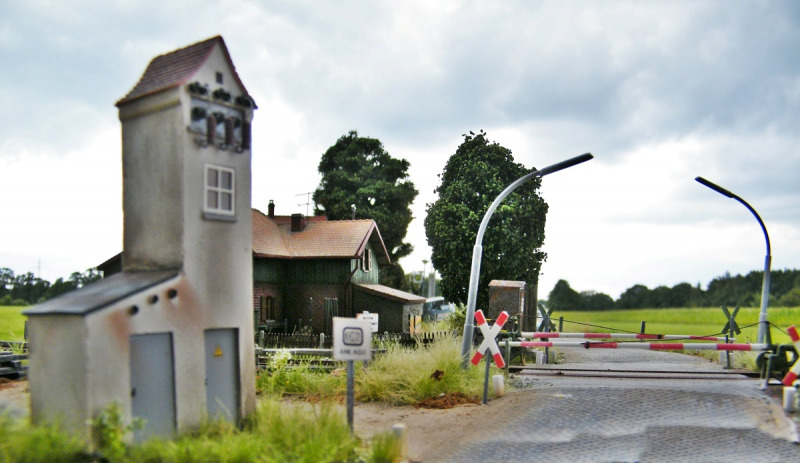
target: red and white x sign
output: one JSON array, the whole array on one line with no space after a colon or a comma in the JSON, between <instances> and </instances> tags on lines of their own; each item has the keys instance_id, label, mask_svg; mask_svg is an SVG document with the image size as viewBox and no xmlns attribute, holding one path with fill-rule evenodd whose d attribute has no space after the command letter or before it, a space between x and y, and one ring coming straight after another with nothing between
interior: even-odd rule
<instances>
[{"instance_id":1,"label":"red and white x sign","mask_svg":"<svg viewBox=\"0 0 800 463\"><path fill-rule=\"evenodd\" d=\"M784 386L792 386L800 373L800 359L794 363L790 370L783 379L782 382ZM795 326L790 326L787 331L797 351L800 352L800 334Z\"/></svg>"},{"instance_id":2,"label":"red and white x sign","mask_svg":"<svg viewBox=\"0 0 800 463\"><path fill-rule=\"evenodd\" d=\"M506 311L501 312L493 326L489 327L481 309L475 312L475 318L478 326L484 338L483 342L479 346L476 353L471 360L472 364L477 366L483 357L487 349L491 351L495 363L498 368L504 368L505 362L495 339L502 327L509 317Z\"/></svg>"}]
</instances>

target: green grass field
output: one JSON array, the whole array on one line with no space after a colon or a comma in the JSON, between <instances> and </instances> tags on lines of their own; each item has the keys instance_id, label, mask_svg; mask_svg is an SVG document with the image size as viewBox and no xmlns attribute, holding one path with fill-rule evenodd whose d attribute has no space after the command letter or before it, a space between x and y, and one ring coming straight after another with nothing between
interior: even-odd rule
<instances>
[{"instance_id":1,"label":"green grass field","mask_svg":"<svg viewBox=\"0 0 800 463\"><path fill-rule=\"evenodd\" d=\"M643 309L588 312L574 311L555 312L551 315L557 327L560 317L564 318L563 332L640 332L641 322L646 321L646 332L650 334L713 335L719 335L727 321L722 310L718 308ZM791 325L800 325L800 307L795 308L768 308L768 319L774 326L771 331L774 343L791 343L784 331ZM736 337L738 342L754 343L757 337L758 308L742 308L736 316L736 322L743 332ZM611 329L598 328L600 325Z\"/></svg>"},{"instance_id":2,"label":"green grass field","mask_svg":"<svg viewBox=\"0 0 800 463\"><path fill-rule=\"evenodd\" d=\"M7 341L24 341L24 327L26 318L21 312L28 307L22 306L0 306L0 340Z\"/></svg>"},{"instance_id":3,"label":"green grass field","mask_svg":"<svg viewBox=\"0 0 800 463\"><path fill-rule=\"evenodd\" d=\"M721 333L726 321L721 308L709 308L641 309L591 312L573 311L553 312L554 323L558 324L558 318L564 316L564 332L639 332L642 320L646 322L646 332L653 334L670 334L713 335ZM24 340L24 328L25 318L21 312L27 307L13 306L0 306L0 340L19 341ZM800 325L800 307L790 308L768 308L768 319L776 327L772 329L773 343L790 343L789 337L783 332L791 325ZM742 308L735 319L744 332L736 338L740 342L755 342L757 335L757 327L753 326L758 320L759 308ZM586 326L581 324L594 325L611 328L607 329Z\"/></svg>"}]
</instances>

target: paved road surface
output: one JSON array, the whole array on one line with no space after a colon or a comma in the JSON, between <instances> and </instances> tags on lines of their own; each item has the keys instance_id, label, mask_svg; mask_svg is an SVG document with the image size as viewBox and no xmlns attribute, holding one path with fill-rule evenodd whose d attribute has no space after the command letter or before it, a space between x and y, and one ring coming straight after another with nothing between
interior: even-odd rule
<instances>
[{"instance_id":1,"label":"paved road surface","mask_svg":"<svg viewBox=\"0 0 800 463\"><path fill-rule=\"evenodd\" d=\"M491 423L491 428L471 435L468 443L427 456L423 461L472 462L681 462L800 462L800 447L796 444L797 434L795 422L784 413L779 402L760 390L758 380L735 374L724 374L722 367L702 358L668 352L640 351L564 349L565 361L548 369L522 373L517 378L531 388L519 405ZM582 368L596 370L588 375L569 370ZM470 429L482 427L480 422L461 424Z\"/></svg>"}]
</instances>

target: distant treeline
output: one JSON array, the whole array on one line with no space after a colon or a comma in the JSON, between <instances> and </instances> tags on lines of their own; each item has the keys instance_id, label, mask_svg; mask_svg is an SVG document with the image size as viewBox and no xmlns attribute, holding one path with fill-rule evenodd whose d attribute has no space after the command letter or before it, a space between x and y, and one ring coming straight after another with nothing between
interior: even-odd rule
<instances>
[{"instance_id":1,"label":"distant treeline","mask_svg":"<svg viewBox=\"0 0 800 463\"><path fill-rule=\"evenodd\" d=\"M89 269L82 273L78 272L73 272L68 279L59 278L53 283L37 277L30 272L16 276L10 268L0 268L0 305L15 305L24 306L39 303L81 287L87 284L102 278L101 273L95 269Z\"/></svg>"},{"instance_id":2,"label":"distant treeline","mask_svg":"<svg viewBox=\"0 0 800 463\"><path fill-rule=\"evenodd\" d=\"M763 271L753 271L745 275L732 276L728 273L713 279L704 291L699 283L695 287L687 283L680 283L672 287L661 286L651 289L641 284L637 284L624 291L616 301L607 294L591 291L579 292L571 288L567 280L559 280L548 296L547 304L560 310L601 310L645 308L739 306L746 307L760 307ZM102 279L102 274L96 269L88 269L83 272L73 272L67 279L59 278L53 283L35 276L30 272L18 276L9 268L0 268L0 305L29 305L39 303ZM771 272L770 296L769 305L776 307L800 307L800 270L777 270Z\"/></svg>"},{"instance_id":3,"label":"distant treeline","mask_svg":"<svg viewBox=\"0 0 800 463\"><path fill-rule=\"evenodd\" d=\"M651 289L644 285L638 284L627 289L616 301L606 294L590 291L578 292L572 289L567 281L559 280L549 295L547 304L560 310L601 310L646 308L739 306L744 307L760 307L763 276L764 271L753 271L745 275L732 276L727 272L722 276L713 279L705 290L701 288L699 282L695 287L688 283L680 283L672 287L661 286ZM770 306L796 307L800 306L800 270L777 270L770 272Z\"/></svg>"}]
</instances>

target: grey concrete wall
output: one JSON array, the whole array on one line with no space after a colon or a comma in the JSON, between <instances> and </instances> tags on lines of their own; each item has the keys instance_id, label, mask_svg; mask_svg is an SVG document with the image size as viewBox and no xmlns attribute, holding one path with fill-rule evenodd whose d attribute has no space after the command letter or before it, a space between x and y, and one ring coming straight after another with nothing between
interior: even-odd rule
<instances>
[{"instance_id":1,"label":"grey concrete wall","mask_svg":"<svg viewBox=\"0 0 800 463\"><path fill-rule=\"evenodd\" d=\"M241 409L245 415L255 412L255 360L253 336L254 328L252 306L253 282L252 255L251 168L251 153L249 149L239 153L210 146L203 148L194 142L195 135L186 130L189 124L189 94L184 90L180 97L184 100L183 111L184 122L181 132L186 158L183 171L184 197L183 217L184 237L182 248L184 256L183 269L198 299L204 303L202 310L205 328L237 328L239 332L240 358ZM204 187L204 174L206 163L235 169L235 221L211 220L203 215ZM216 71L224 74L224 86L234 97L244 92L234 81L227 62L221 49L217 46L206 64L192 80L211 83L211 89L220 86L213 84ZM252 120L252 109L242 111L246 121Z\"/></svg>"},{"instance_id":2,"label":"grey concrete wall","mask_svg":"<svg viewBox=\"0 0 800 463\"><path fill-rule=\"evenodd\" d=\"M87 332L83 317L77 316L52 315L33 317L28 322L28 338L31 349L29 359L29 379L31 416L33 423L45 423L56 424L87 441L91 435L85 421L90 417L88 406L88 391Z\"/></svg>"},{"instance_id":3,"label":"grey concrete wall","mask_svg":"<svg viewBox=\"0 0 800 463\"><path fill-rule=\"evenodd\" d=\"M134 101L120 108L119 115L122 124L123 170L123 271L132 271L180 268L183 260L183 197L184 193L183 160L185 145L185 138L175 135L186 132L180 97L181 89L175 89Z\"/></svg>"}]
</instances>

